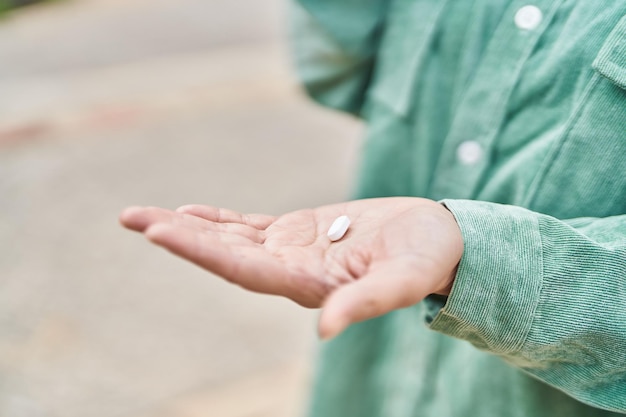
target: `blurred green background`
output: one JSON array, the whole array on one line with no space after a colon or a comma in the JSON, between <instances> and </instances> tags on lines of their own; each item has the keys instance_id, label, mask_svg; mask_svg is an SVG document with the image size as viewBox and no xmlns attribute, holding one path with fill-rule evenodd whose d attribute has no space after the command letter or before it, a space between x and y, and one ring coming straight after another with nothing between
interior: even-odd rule
<instances>
[{"instance_id":1,"label":"blurred green background","mask_svg":"<svg viewBox=\"0 0 626 417\"><path fill-rule=\"evenodd\" d=\"M44 0L0 0L0 14L16 8L37 3Z\"/></svg>"}]
</instances>

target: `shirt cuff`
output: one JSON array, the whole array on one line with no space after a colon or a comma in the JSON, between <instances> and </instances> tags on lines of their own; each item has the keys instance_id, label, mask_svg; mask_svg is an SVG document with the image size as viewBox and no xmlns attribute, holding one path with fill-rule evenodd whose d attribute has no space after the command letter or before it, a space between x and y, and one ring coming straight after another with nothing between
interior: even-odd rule
<instances>
[{"instance_id":1,"label":"shirt cuff","mask_svg":"<svg viewBox=\"0 0 626 417\"><path fill-rule=\"evenodd\" d=\"M469 341L480 349L502 354L514 352L521 348L531 328L533 316L539 301L543 277L541 238L537 218L530 211L517 207L484 202L464 200L443 200L442 202L453 214L461 230L464 242L464 251L451 292L445 304L434 317L426 317L426 323L432 330Z\"/></svg>"}]
</instances>

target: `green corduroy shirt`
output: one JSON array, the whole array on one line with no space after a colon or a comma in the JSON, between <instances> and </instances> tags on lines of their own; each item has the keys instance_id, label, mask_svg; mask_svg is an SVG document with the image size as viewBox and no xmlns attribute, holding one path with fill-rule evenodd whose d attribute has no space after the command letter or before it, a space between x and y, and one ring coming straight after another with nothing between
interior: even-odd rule
<instances>
[{"instance_id":1,"label":"green corduroy shirt","mask_svg":"<svg viewBox=\"0 0 626 417\"><path fill-rule=\"evenodd\" d=\"M368 127L355 197L418 196L442 201L456 218L463 234L465 249L450 297L431 297L419 304L351 327L338 338L321 346L309 414L313 417L549 417L610 416L626 414L626 0L293 0L293 39L295 60L301 79L310 95L322 104L363 117Z\"/></svg>"}]
</instances>

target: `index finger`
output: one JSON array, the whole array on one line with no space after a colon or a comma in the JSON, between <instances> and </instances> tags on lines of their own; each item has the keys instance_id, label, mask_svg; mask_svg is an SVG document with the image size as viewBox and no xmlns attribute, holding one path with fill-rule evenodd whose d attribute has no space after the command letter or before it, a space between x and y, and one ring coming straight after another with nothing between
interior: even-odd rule
<instances>
[{"instance_id":1,"label":"index finger","mask_svg":"<svg viewBox=\"0 0 626 417\"><path fill-rule=\"evenodd\" d=\"M149 227L144 234L150 241L195 264L249 290L262 293L280 295L287 295L289 288L288 274L283 265L273 257L260 245L242 237L228 233L212 232L203 232L184 225L167 223L159 223Z\"/></svg>"}]
</instances>

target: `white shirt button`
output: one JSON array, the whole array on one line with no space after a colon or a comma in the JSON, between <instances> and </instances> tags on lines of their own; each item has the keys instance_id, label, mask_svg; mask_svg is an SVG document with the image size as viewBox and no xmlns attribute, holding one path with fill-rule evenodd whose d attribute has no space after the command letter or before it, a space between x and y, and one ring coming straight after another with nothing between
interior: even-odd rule
<instances>
[{"instance_id":1,"label":"white shirt button","mask_svg":"<svg viewBox=\"0 0 626 417\"><path fill-rule=\"evenodd\" d=\"M543 14L541 10L537 7L533 5L526 5L518 10L515 16L514 20L517 27L523 30L533 30L537 28L541 23L543 19Z\"/></svg>"},{"instance_id":2,"label":"white shirt button","mask_svg":"<svg viewBox=\"0 0 626 417\"><path fill-rule=\"evenodd\" d=\"M457 149L457 157L460 162L465 165L473 165L480 161L481 157L482 159L483 151L482 147L477 141L466 141L461 143Z\"/></svg>"}]
</instances>

